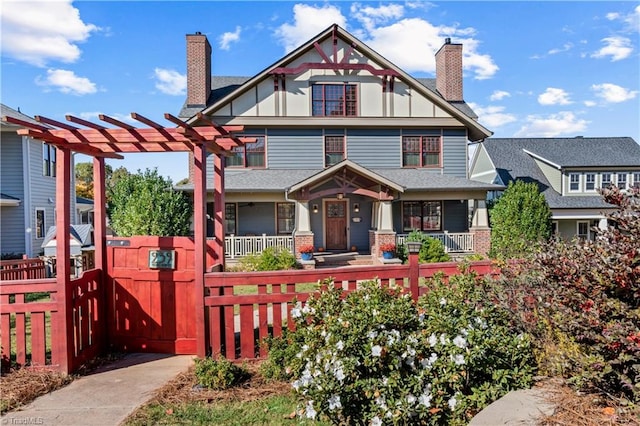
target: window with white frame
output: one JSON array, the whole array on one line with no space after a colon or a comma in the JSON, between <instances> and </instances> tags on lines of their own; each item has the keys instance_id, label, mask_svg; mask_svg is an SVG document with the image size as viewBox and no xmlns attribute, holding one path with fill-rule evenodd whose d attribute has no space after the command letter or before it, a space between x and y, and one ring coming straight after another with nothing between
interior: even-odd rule
<instances>
[{"instance_id":1,"label":"window with white frame","mask_svg":"<svg viewBox=\"0 0 640 426\"><path fill-rule=\"evenodd\" d=\"M627 174L625 173L618 173L617 176L617 185L620 190L626 190L627 188Z\"/></svg>"},{"instance_id":2,"label":"window with white frame","mask_svg":"<svg viewBox=\"0 0 640 426\"><path fill-rule=\"evenodd\" d=\"M236 234L237 230L237 220L236 203L225 203L225 234L228 235L232 234Z\"/></svg>"},{"instance_id":3,"label":"window with white frame","mask_svg":"<svg viewBox=\"0 0 640 426\"><path fill-rule=\"evenodd\" d=\"M589 238L589 222L587 221L578 221L577 224L577 236L578 238L588 240Z\"/></svg>"},{"instance_id":4,"label":"window with white frame","mask_svg":"<svg viewBox=\"0 0 640 426\"><path fill-rule=\"evenodd\" d=\"M44 209L35 208L35 228L36 238L44 238L45 234L46 226L46 215Z\"/></svg>"},{"instance_id":5,"label":"window with white frame","mask_svg":"<svg viewBox=\"0 0 640 426\"><path fill-rule=\"evenodd\" d=\"M572 192L578 192L580 189L580 174L578 173L570 173L569 176L570 182L569 187L569 191Z\"/></svg>"},{"instance_id":6,"label":"window with white frame","mask_svg":"<svg viewBox=\"0 0 640 426\"><path fill-rule=\"evenodd\" d=\"M604 189L608 187L612 184L612 173L608 172L603 172L601 176L601 188Z\"/></svg>"},{"instance_id":7,"label":"window with white frame","mask_svg":"<svg viewBox=\"0 0 640 426\"><path fill-rule=\"evenodd\" d=\"M633 175L633 180L632 187L636 188L640 188L640 172L634 172Z\"/></svg>"},{"instance_id":8,"label":"window with white frame","mask_svg":"<svg viewBox=\"0 0 640 426\"><path fill-rule=\"evenodd\" d=\"M595 173L586 173L585 176L585 191L595 191L596 187L596 177Z\"/></svg>"}]
</instances>

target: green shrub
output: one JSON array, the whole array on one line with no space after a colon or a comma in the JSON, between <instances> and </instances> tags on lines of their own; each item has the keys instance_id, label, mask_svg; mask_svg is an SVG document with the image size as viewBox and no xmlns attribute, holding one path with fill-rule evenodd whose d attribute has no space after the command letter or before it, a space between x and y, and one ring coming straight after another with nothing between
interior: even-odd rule
<instances>
[{"instance_id":1,"label":"green shrub","mask_svg":"<svg viewBox=\"0 0 640 426\"><path fill-rule=\"evenodd\" d=\"M231 387L248 379L249 375L247 370L234 364L228 360L222 357L215 359L208 357L207 358L195 360L195 374L198 379L200 385L215 390L223 390Z\"/></svg>"},{"instance_id":2,"label":"green shrub","mask_svg":"<svg viewBox=\"0 0 640 426\"><path fill-rule=\"evenodd\" d=\"M267 338L261 343L267 346L268 350L268 358L260 365L260 372L266 379L279 381L288 380L297 375L302 371L302 366L299 358L295 355L300 352L302 346L300 333L291 332L284 328L282 335Z\"/></svg>"},{"instance_id":3,"label":"green shrub","mask_svg":"<svg viewBox=\"0 0 640 426\"><path fill-rule=\"evenodd\" d=\"M405 242L421 242L421 248L419 254L419 263L427 263L446 262L451 260L450 256L445 251L443 244L438 240L429 236L429 235L413 229L407 236ZM397 250L397 256L404 262L406 262L408 258L408 253L405 245L400 245Z\"/></svg>"},{"instance_id":4,"label":"green shrub","mask_svg":"<svg viewBox=\"0 0 640 426\"><path fill-rule=\"evenodd\" d=\"M271 247L268 247L263 250L261 254L250 254L240 259L239 263L238 270L246 272L282 270L292 269L296 268L297 263L294 255L289 250Z\"/></svg>"},{"instance_id":5,"label":"green shrub","mask_svg":"<svg viewBox=\"0 0 640 426\"><path fill-rule=\"evenodd\" d=\"M438 277L430 285L430 293L416 303L399 288L382 288L374 281L365 282L360 289L345 295L328 282L329 290L310 298L305 304L299 304L291 311L296 327L294 342L301 342L297 355L282 360L293 374L293 387L304 399L304 407L299 411L303 417L314 418L320 414L336 424L466 424L472 416L489 403L512 389L529 386L532 375L532 356L528 336L510 331L506 315L491 304L483 303L484 289L473 274L451 278L451 288Z\"/></svg>"}]
</instances>

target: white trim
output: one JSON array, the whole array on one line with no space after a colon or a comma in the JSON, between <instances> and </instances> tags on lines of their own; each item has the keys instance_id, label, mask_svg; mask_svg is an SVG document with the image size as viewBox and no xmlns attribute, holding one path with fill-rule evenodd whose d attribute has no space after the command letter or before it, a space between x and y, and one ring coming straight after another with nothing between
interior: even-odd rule
<instances>
[{"instance_id":1,"label":"white trim","mask_svg":"<svg viewBox=\"0 0 640 426\"><path fill-rule=\"evenodd\" d=\"M34 226L35 224L34 234L36 239L43 239L45 238L47 233L46 218L46 209L41 207L38 207L34 208ZM43 212L43 226L42 235L38 237L38 228L39 230L37 219L38 214L39 210Z\"/></svg>"},{"instance_id":2,"label":"white trim","mask_svg":"<svg viewBox=\"0 0 640 426\"><path fill-rule=\"evenodd\" d=\"M559 170L561 170L561 166L550 161L532 152L527 150L528 149L523 149L523 153L524 152L529 155L552 166Z\"/></svg>"},{"instance_id":3,"label":"white trim","mask_svg":"<svg viewBox=\"0 0 640 426\"><path fill-rule=\"evenodd\" d=\"M586 239L589 240L591 239L590 221L586 220L578 220L576 223L576 236L579 237L586 235L584 234L580 234L580 225L582 224L586 224L587 226Z\"/></svg>"},{"instance_id":4,"label":"white trim","mask_svg":"<svg viewBox=\"0 0 640 426\"><path fill-rule=\"evenodd\" d=\"M585 193L594 193L596 192L597 184L597 180L598 174L595 172L585 172L584 175L583 188ZM593 181L593 189L588 189L587 186L587 176L589 175L593 175L594 180Z\"/></svg>"},{"instance_id":5,"label":"white trim","mask_svg":"<svg viewBox=\"0 0 640 426\"><path fill-rule=\"evenodd\" d=\"M577 193L581 192L582 184L582 174L577 172L569 172L568 175L568 192L571 193ZM578 178L577 182L573 182L572 179L573 176L577 176ZM573 183L577 183L577 189L572 189L572 185Z\"/></svg>"}]
</instances>

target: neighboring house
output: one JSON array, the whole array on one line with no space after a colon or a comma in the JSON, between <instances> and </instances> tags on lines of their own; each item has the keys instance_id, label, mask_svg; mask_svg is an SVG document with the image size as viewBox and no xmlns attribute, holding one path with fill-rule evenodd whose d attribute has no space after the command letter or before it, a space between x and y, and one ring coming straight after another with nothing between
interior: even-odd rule
<instances>
[{"instance_id":1,"label":"neighboring house","mask_svg":"<svg viewBox=\"0 0 640 426\"><path fill-rule=\"evenodd\" d=\"M93 226L88 224L70 225L69 236L69 254L71 261L71 267L77 277L83 271L94 268L95 264L95 252ZM44 258L49 268L50 275L55 275L55 262L57 242L56 235L56 226L51 226L49 229L41 246L44 250Z\"/></svg>"},{"instance_id":2,"label":"neighboring house","mask_svg":"<svg viewBox=\"0 0 640 426\"><path fill-rule=\"evenodd\" d=\"M1 122L0 127L1 134L0 143L0 192L2 196L0 203L0 253L19 253L34 257L41 253L41 246L49 227L55 224L56 168L56 150L54 146L16 134L19 126ZM3 104L0 104L0 117L9 116L25 121L39 124L32 118Z\"/></svg>"},{"instance_id":3,"label":"neighboring house","mask_svg":"<svg viewBox=\"0 0 640 426\"><path fill-rule=\"evenodd\" d=\"M76 221L77 224L89 224L93 225L94 217L94 203L92 199L76 196L76 212L77 216Z\"/></svg>"},{"instance_id":4,"label":"neighboring house","mask_svg":"<svg viewBox=\"0 0 640 426\"><path fill-rule=\"evenodd\" d=\"M230 235L260 239L262 235L288 237L296 247L306 243L331 251L356 250L378 256L377 248L381 242L395 242L398 235L417 229L449 241L449 251L487 251L490 234L484 204L488 192L502 187L469 179L467 142L488 138L492 133L476 121L477 117L462 97L462 45L453 43L448 39L436 55L437 75L435 79L414 78L335 24L253 77L211 77L211 48L205 36L199 33L187 35L187 99L179 115L191 124L199 124L198 112L219 125L244 125L242 136L255 137L258 141L235 149L225 164L225 212L228 254ZM208 170L208 189L213 189L213 163L210 159ZM189 184L178 186L186 191L193 188L193 169ZM213 214L211 192L208 197L208 213ZM473 221L469 216L470 203L473 208Z\"/></svg>"},{"instance_id":5,"label":"neighboring house","mask_svg":"<svg viewBox=\"0 0 640 426\"><path fill-rule=\"evenodd\" d=\"M593 226L607 227L605 214L614 208L603 201L597 190L613 184L623 190L640 185L640 146L630 137L595 138L577 137L572 138L491 138L479 144L473 158L470 171L472 179L503 185L515 180L535 182L551 208L554 232L563 238L569 239L575 236L590 239L594 238Z\"/></svg>"}]
</instances>

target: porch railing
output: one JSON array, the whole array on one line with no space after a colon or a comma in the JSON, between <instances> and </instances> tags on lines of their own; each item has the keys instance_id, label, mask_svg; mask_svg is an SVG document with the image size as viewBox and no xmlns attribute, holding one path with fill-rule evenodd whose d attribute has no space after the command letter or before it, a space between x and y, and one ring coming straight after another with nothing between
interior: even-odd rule
<instances>
[{"instance_id":1,"label":"porch railing","mask_svg":"<svg viewBox=\"0 0 640 426\"><path fill-rule=\"evenodd\" d=\"M225 252L226 256L232 259L249 255L250 254L260 254L266 248L271 247L287 249L293 253L294 247L293 235L285 235L281 236L264 234L257 236L238 236L231 234L225 238Z\"/></svg>"},{"instance_id":2,"label":"porch railing","mask_svg":"<svg viewBox=\"0 0 640 426\"><path fill-rule=\"evenodd\" d=\"M470 253L474 252L474 235L470 233L450 233L446 231L442 233L426 233L428 236L441 241L447 253ZM396 245L399 246L405 244L408 234L396 234Z\"/></svg>"}]
</instances>

